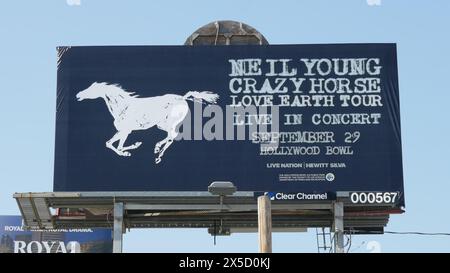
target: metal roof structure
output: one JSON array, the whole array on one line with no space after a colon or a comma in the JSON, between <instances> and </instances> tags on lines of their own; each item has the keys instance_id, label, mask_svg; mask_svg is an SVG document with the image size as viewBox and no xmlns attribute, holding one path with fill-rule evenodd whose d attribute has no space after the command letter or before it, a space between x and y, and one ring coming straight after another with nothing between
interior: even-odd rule
<instances>
[{"instance_id":1,"label":"metal roof structure","mask_svg":"<svg viewBox=\"0 0 450 273\"><path fill-rule=\"evenodd\" d=\"M215 228L220 225L221 230L236 230L257 227L257 199L253 192L237 192L230 196L226 196L221 205L219 196L212 195L208 192L45 192L43 193L18 193L14 194L27 228L51 229L56 228L109 228L113 227L114 205L118 203L123 204L123 218L124 228ZM278 229L321 227L332 227L334 217L333 210L333 201L287 201L273 200L272 205L272 219L274 229ZM388 222L390 213L401 213L403 211L390 205L363 205L351 203L345 193L340 193L345 197L340 198L344 205L344 225L345 229L365 230L382 229Z\"/></svg>"}]
</instances>

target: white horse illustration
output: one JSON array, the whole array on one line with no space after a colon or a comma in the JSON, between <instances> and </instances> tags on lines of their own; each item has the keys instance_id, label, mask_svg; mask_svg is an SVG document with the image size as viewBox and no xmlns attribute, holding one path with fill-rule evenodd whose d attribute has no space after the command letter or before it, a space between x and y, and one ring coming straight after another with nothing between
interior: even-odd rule
<instances>
[{"instance_id":1,"label":"white horse illustration","mask_svg":"<svg viewBox=\"0 0 450 273\"><path fill-rule=\"evenodd\" d=\"M183 96L172 94L168 94L160 96L141 98L131 92L127 92L118 85L104 82L100 83L95 82L91 86L77 94L76 98L80 101L87 99L103 98L110 112L114 119L114 125L118 132L111 139L106 142L106 146L121 156L131 156L129 150L138 148L142 143L137 142L129 146L124 146L126 139L131 132L137 130L145 130L154 126L167 132L167 137L155 144L154 153L158 155L155 160L156 164L160 163L165 151L172 143L175 138L179 133L177 129L186 116L189 110L186 100L190 100L200 102L203 100L207 103L215 104L219 97L218 95L208 91L199 92L195 91L189 91ZM117 147L112 146L118 141Z\"/></svg>"}]
</instances>

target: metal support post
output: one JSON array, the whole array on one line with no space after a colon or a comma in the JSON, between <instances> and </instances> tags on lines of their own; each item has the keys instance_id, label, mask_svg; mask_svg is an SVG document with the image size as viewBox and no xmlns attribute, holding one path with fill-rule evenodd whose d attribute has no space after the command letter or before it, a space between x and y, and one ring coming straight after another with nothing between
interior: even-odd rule
<instances>
[{"instance_id":1,"label":"metal support post","mask_svg":"<svg viewBox=\"0 0 450 273\"><path fill-rule=\"evenodd\" d=\"M340 201L337 201L333 203L334 218L333 226L334 236L334 252L337 253L344 253L344 203Z\"/></svg>"},{"instance_id":2,"label":"metal support post","mask_svg":"<svg viewBox=\"0 0 450 273\"><path fill-rule=\"evenodd\" d=\"M122 253L123 239L123 235L124 227L123 223L124 205L123 203L114 203L114 220L113 241L113 253Z\"/></svg>"}]
</instances>

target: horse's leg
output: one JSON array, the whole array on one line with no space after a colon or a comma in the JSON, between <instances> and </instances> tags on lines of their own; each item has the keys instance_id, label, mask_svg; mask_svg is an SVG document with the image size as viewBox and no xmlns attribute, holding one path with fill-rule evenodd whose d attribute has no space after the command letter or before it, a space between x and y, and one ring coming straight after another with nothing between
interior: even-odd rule
<instances>
[{"instance_id":1,"label":"horse's leg","mask_svg":"<svg viewBox=\"0 0 450 273\"><path fill-rule=\"evenodd\" d=\"M174 139L175 139L178 134L175 129L174 129L169 132L168 133L168 137L166 138L167 140L165 144L162 148L158 155L158 156L155 160L156 164L160 163L161 161L161 159L168 147L172 144Z\"/></svg>"},{"instance_id":2,"label":"horse's leg","mask_svg":"<svg viewBox=\"0 0 450 273\"><path fill-rule=\"evenodd\" d=\"M143 143L141 142L137 142L129 146L124 147L120 150L125 151L135 149L136 149Z\"/></svg>"},{"instance_id":3,"label":"horse's leg","mask_svg":"<svg viewBox=\"0 0 450 273\"><path fill-rule=\"evenodd\" d=\"M121 133L118 146L117 145L117 150L121 152L122 154L122 156L130 156L132 155L128 152L124 150L124 146L123 146L128 136L131 132L131 131L126 130L128 131L121 131Z\"/></svg>"},{"instance_id":4,"label":"horse's leg","mask_svg":"<svg viewBox=\"0 0 450 273\"><path fill-rule=\"evenodd\" d=\"M167 137L160 141L156 143L154 151L155 154L157 154L161 151L161 147L169 140L169 134Z\"/></svg>"},{"instance_id":5,"label":"horse's leg","mask_svg":"<svg viewBox=\"0 0 450 273\"><path fill-rule=\"evenodd\" d=\"M166 139L165 140L165 144L159 152L158 156L155 160L156 164L160 163L161 159L164 154L164 153L173 142L174 140L178 135L178 129L181 123L185 118L189 110L188 106L186 102L183 102L183 104L177 105L177 107L172 108L170 113L171 119L167 123L171 126L167 126L165 130L167 131L168 135ZM156 148L155 151L156 153Z\"/></svg>"},{"instance_id":6,"label":"horse's leg","mask_svg":"<svg viewBox=\"0 0 450 273\"><path fill-rule=\"evenodd\" d=\"M118 131L111 139L106 142L106 147L109 148L121 156L130 156L130 153L121 151L119 147L121 147L120 146L122 142L122 147L125 140L128 135L128 132ZM119 140L120 140L118 148L114 147L113 144L114 143Z\"/></svg>"},{"instance_id":7,"label":"horse's leg","mask_svg":"<svg viewBox=\"0 0 450 273\"><path fill-rule=\"evenodd\" d=\"M106 147L116 152L116 153L118 152L116 148L113 146L113 142L114 144L118 139L119 141L120 135L120 131L118 131L111 139L106 142Z\"/></svg>"}]
</instances>

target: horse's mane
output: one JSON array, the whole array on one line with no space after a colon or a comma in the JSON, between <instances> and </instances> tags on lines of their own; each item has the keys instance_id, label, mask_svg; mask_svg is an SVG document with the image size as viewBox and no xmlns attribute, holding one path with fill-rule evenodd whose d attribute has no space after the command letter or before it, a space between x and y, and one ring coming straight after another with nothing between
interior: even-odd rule
<instances>
[{"instance_id":1,"label":"horse's mane","mask_svg":"<svg viewBox=\"0 0 450 273\"><path fill-rule=\"evenodd\" d=\"M139 96L134 92L130 92L121 87L119 84L101 83L98 84L108 88L106 89L105 93L111 96L117 97L118 96L124 98L135 98Z\"/></svg>"}]
</instances>

